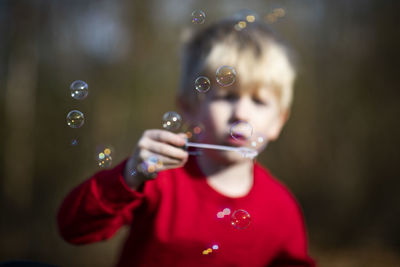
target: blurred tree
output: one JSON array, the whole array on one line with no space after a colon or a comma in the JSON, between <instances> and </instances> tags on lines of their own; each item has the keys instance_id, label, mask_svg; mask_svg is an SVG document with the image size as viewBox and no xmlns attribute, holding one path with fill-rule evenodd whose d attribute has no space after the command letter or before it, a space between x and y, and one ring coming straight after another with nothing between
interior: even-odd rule
<instances>
[{"instance_id":1,"label":"blurred tree","mask_svg":"<svg viewBox=\"0 0 400 267\"><path fill-rule=\"evenodd\" d=\"M7 78L5 88L5 109L6 129L4 157L5 161L3 183L4 196L7 202L12 206L21 209L29 208L32 200L32 187L34 175L34 167L35 155L34 151L35 139L33 134L33 130L35 126L35 113L36 87L38 72L38 64L37 43L36 34L38 29L39 19L38 9L34 7L32 1L7 1L3 7L12 14L9 21L8 33L5 37L5 41L9 43L10 50L8 54Z\"/></svg>"}]
</instances>

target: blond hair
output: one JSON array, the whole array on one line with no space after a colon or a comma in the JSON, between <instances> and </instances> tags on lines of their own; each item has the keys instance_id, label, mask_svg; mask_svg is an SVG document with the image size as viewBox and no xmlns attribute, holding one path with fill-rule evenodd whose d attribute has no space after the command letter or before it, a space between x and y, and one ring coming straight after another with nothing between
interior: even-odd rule
<instances>
[{"instance_id":1,"label":"blond hair","mask_svg":"<svg viewBox=\"0 0 400 267\"><path fill-rule=\"evenodd\" d=\"M184 44L182 63L182 72L178 96L188 102L193 103L199 99L199 95L194 88L194 82L196 78L202 75L206 76L210 79L212 88L219 87L215 81L215 75L216 71L219 67L224 65L231 66L236 70L236 79L234 89L239 90L246 90L263 87L271 89L275 92L278 97L282 110L289 109L293 98L293 85L296 74L293 59L293 54L289 49L276 35L269 27L261 22L256 21L248 24L243 28L237 28L237 20L229 19L214 24L191 35Z\"/></svg>"}]
</instances>

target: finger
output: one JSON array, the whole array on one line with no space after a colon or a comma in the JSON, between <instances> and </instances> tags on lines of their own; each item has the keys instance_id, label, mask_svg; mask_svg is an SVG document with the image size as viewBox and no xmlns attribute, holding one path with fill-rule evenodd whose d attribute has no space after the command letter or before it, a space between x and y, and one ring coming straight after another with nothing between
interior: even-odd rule
<instances>
[{"instance_id":1,"label":"finger","mask_svg":"<svg viewBox=\"0 0 400 267\"><path fill-rule=\"evenodd\" d=\"M155 129L157 130L152 130L146 131L145 135L151 139L161 142L168 143L175 146L184 146L186 142L186 140L184 136L173 133L163 130L159 130Z\"/></svg>"},{"instance_id":2,"label":"finger","mask_svg":"<svg viewBox=\"0 0 400 267\"><path fill-rule=\"evenodd\" d=\"M163 143L154 141L150 139L148 139L145 144L146 148L146 149L155 154L158 154L163 156L177 159L182 160L188 157L188 153L182 149Z\"/></svg>"},{"instance_id":3,"label":"finger","mask_svg":"<svg viewBox=\"0 0 400 267\"><path fill-rule=\"evenodd\" d=\"M163 165L171 167L172 166L178 166L184 163L184 160L182 160L165 156L159 154L155 154L152 152L148 150L142 150L140 154L141 154L141 160L142 162L146 162L150 160L151 157L155 157L155 161L157 162L154 162L154 158L153 160L153 164L155 163L155 165L163 166Z\"/></svg>"}]
</instances>

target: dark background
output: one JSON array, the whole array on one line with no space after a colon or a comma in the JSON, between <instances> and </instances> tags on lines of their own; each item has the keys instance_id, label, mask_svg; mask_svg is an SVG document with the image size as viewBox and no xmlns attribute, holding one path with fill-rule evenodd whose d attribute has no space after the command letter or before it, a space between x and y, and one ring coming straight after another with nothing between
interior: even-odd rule
<instances>
[{"instance_id":1,"label":"dark background","mask_svg":"<svg viewBox=\"0 0 400 267\"><path fill-rule=\"evenodd\" d=\"M290 187L302 205L305 215L312 254L322 266L400 266L400 184L398 168L400 135L399 116L399 57L398 2L381 0L336 0L230 1L192 0L102 1L0 0L0 219L0 261L15 259L29 259L64 266L110 266L116 262L127 229L122 229L111 241L85 246L73 246L64 242L57 233L55 218L58 207L68 191L98 170L95 155L97 146L113 146L113 166L129 155L144 129L161 127L161 117L166 111L175 109L174 100L179 74L179 53L181 33L187 27L202 27L191 23L191 11L201 8L206 14L206 24L234 14L242 9L256 10L260 19L272 25L298 52L300 69L291 117L278 141L270 144L259 160ZM69 84L78 79L89 83L89 96L82 102L71 98ZM85 125L78 129L68 128L65 117L71 109L78 109L85 114ZM272 15L275 8L282 8L286 15L275 20ZM74 137L80 142L76 147L70 144Z\"/></svg>"}]
</instances>

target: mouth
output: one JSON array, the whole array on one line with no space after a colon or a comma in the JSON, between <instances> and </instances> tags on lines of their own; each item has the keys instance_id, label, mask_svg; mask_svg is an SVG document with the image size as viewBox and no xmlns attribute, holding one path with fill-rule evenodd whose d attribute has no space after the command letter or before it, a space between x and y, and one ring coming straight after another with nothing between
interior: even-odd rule
<instances>
[{"instance_id":1,"label":"mouth","mask_svg":"<svg viewBox=\"0 0 400 267\"><path fill-rule=\"evenodd\" d=\"M242 135L237 135L233 136L229 135L226 139L226 144L232 146L238 147L245 146L248 142L244 136Z\"/></svg>"}]
</instances>

